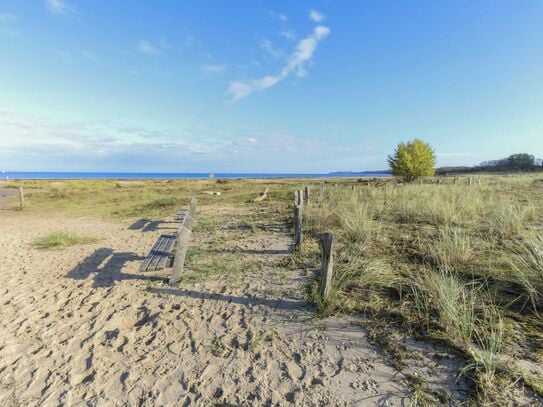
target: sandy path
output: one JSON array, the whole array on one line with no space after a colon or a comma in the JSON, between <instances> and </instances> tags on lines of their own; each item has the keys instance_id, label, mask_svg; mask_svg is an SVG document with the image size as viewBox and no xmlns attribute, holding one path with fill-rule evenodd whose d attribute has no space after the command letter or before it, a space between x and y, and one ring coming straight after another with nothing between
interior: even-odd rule
<instances>
[{"instance_id":1,"label":"sandy path","mask_svg":"<svg viewBox=\"0 0 543 407\"><path fill-rule=\"evenodd\" d=\"M158 235L175 225L161 222L128 224L1 210L0 215L0 332L0 405L20 406L95 405L105 406L272 405L403 405L408 391L400 376L386 361L379 351L368 343L364 331L343 320L313 321L303 298L304 274L277 267L287 253L290 237L276 227L248 234L229 248L242 256L252 256L259 265L243 272L240 284L231 284L226 270L224 279L202 284L183 284L180 289L172 289L162 282L138 271L139 263ZM412 347L422 349L417 369L437 390L446 384L457 397L466 387L461 383L457 387L452 384L459 362L440 350L414 343ZM37 237L58 229L104 238L98 243L54 251L35 251L29 244ZM220 235L231 233L226 224ZM444 362L436 362L436 355L442 355ZM203 244L196 235L195 245Z\"/></svg>"}]
</instances>

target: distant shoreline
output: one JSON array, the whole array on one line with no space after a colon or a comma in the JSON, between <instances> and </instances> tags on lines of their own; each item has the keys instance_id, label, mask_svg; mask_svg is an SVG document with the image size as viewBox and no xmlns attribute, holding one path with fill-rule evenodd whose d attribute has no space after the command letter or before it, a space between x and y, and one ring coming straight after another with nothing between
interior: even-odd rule
<instances>
[{"instance_id":1,"label":"distant shoreline","mask_svg":"<svg viewBox=\"0 0 543 407\"><path fill-rule=\"evenodd\" d=\"M338 172L323 174L299 173L215 173L210 176L210 173L126 173L104 172L10 172L0 173L0 180L70 180L101 179L124 180L128 179L133 180L156 179L228 179L291 179L295 178L300 179L335 178L360 178L383 177L389 177L390 173L375 171L377 172L362 172L358 173Z\"/></svg>"}]
</instances>

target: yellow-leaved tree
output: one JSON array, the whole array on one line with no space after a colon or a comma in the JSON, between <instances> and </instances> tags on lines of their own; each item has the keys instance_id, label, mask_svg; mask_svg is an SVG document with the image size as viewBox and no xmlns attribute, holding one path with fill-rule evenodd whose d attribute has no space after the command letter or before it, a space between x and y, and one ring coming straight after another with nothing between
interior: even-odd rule
<instances>
[{"instance_id":1,"label":"yellow-leaved tree","mask_svg":"<svg viewBox=\"0 0 543 407\"><path fill-rule=\"evenodd\" d=\"M398 145L393 155L388 156L388 162L393 175L403 177L406 181L411 181L419 177L426 176L434 176L436 160L434 151L430 145L419 139L415 139L406 143L403 142Z\"/></svg>"}]
</instances>

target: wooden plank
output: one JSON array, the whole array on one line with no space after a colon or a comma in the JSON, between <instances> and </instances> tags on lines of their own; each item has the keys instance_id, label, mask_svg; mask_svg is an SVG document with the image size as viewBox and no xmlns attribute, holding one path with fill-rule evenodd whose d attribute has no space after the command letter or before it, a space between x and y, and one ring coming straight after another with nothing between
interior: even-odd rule
<instances>
[{"instance_id":1,"label":"wooden plank","mask_svg":"<svg viewBox=\"0 0 543 407\"><path fill-rule=\"evenodd\" d=\"M181 225L177 235L177 240L175 246L175 257L172 266L172 274L169 281L170 286L174 286L179 283L184 267L184 263L188 246L192 232L197 206L197 200L194 196L191 200L187 216Z\"/></svg>"},{"instance_id":2,"label":"wooden plank","mask_svg":"<svg viewBox=\"0 0 543 407\"><path fill-rule=\"evenodd\" d=\"M171 255L176 239L172 238L167 240L167 243L164 248L164 253L167 253L167 255L162 256L158 262L156 266L155 270L160 270L171 267L172 260Z\"/></svg>"},{"instance_id":3,"label":"wooden plank","mask_svg":"<svg viewBox=\"0 0 543 407\"><path fill-rule=\"evenodd\" d=\"M161 243L160 237L155 243L151 249L151 250L142 263L140 267L140 271L147 271L148 267L154 256L154 253L158 251L158 248Z\"/></svg>"},{"instance_id":4,"label":"wooden plank","mask_svg":"<svg viewBox=\"0 0 543 407\"><path fill-rule=\"evenodd\" d=\"M178 212L177 212L174 217L174 220L177 221L183 221L186 216L189 212L188 210L183 210Z\"/></svg>"},{"instance_id":5,"label":"wooden plank","mask_svg":"<svg viewBox=\"0 0 543 407\"><path fill-rule=\"evenodd\" d=\"M150 263L148 267L148 270L157 270L157 266L161 259L161 258L165 256L168 257L170 252L166 252L165 250L168 245L168 240L171 239L175 239L175 236L171 235L163 235L159 237L160 243L160 244L156 253L155 251L153 258Z\"/></svg>"},{"instance_id":6,"label":"wooden plank","mask_svg":"<svg viewBox=\"0 0 543 407\"><path fill-rule=\"evenodd\" d=\"M169 285L173 286L179 283L184 267L184 263L188 246L189 241L192 233L188 228L182 227L182 229L178 235L176 246L176 251L175 258L173 264L171 277L169 281Z\"/></svg>"},{"instance_id":7,"label":"wooden plank","mask_svg":"<svg viewBox=\"0 0 543 407\"><path fill-rule=\"evenodd\" d=\"M333 269L333 233L327 232L320 235L320 243L322 266L321 275L320 290L320 294L323 301L327 299L332 285Z\"/></svg>"},{"instance_id":8,"label":"wooden plank","mask_svg":"<svg viewBox=\"0 0 543 407\"><path fill-rule=\"evenodd\" d=\"M174 219L174 221L179 222L183 222L185 219L187 215L188 214L179 214L181 215L176 215Z\"/></svg>"}]
</instances>

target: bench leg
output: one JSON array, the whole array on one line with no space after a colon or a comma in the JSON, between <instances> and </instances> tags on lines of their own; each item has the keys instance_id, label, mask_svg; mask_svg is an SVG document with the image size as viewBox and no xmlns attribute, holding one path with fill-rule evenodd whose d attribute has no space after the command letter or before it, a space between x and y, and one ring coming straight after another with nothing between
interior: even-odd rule
<instances>
[{"instance_id":1,"label":"bench leg","mask_svg":"<svg viewBox=\"0 0 543 407\"><path fill-rule=\"evenodd\" d=\"M176 250L172 273L171 277L169 281L170 287L179 283L184 266L184 263L188 246L189 240L190 240L191 230L187 229L186 227L182 227L176 243Z\"/></svg>"}]
</instances>

